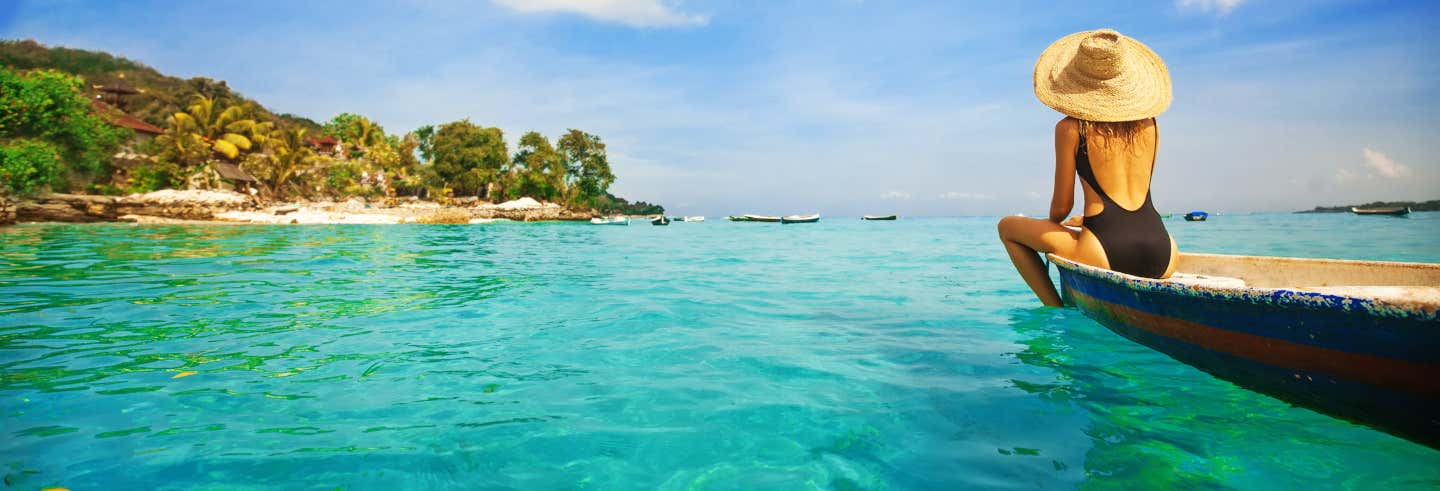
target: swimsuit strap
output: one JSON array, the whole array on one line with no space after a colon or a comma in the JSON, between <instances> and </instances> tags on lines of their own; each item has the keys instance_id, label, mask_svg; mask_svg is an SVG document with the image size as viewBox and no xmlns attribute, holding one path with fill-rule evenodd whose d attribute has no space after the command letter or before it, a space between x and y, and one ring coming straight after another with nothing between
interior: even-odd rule
<instances>
[{"instance_id":1,"label":"swimsuit strap","mask_svg":"<svg viewBox=\"0 0 1440 491\"><path fill-rule=\"evenodd\" d=\"M1089 184L1090 188L1097 192L1102 200L1103 207L1102 212L1109 210L1114 202L1103 189L1099 184L1090 162L1087 145L1086 131L1087 123L1082 122L1079 126L1079 141L1076 153L1076 169L1082 179ZM1114 207L1119 207L1117 203Z\"/></svg>"}]
</instances>

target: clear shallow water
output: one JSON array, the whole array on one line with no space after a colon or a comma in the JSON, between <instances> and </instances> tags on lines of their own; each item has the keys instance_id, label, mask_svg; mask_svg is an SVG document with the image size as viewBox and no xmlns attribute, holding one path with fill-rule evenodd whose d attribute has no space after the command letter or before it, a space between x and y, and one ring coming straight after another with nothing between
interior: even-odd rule
<instances>
[{"instance_id":1,"label":"clear shallow water","mask_svg":"<svg viewBox=\"0 0 1440 491\"><path fill-rule=\"evenodd\" d=\"M17 488L314 488L318 489L483 488L839 489L1080 488L1423 488L1440 486L1440 452L1235 387L1113 334L1073 310L1039 308L998 247L992 217L865 222L832 218L817 224L677 223L669 227L512 224L473 226L221 226L27 225L0 231L0 471ZM1166 222L1184 250L1190 251L1440 262L1440 213L1417 213L1406 219L1333 215L1215 216L1207 223Z\"/></svg>"}]
</instances>

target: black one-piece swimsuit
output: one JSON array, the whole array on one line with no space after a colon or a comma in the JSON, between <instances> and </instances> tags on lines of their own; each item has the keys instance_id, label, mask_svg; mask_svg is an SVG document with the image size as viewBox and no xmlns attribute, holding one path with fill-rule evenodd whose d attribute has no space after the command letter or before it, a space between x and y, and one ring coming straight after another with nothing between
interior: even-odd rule
<instances>
[{"instance_id":1,"label":"black one-piece swimsuit","mask_svg":"<svg viewBox=\"0 0 1440 491\"><path fill-rule=\"evenodd\" d=\"M1076 168L1079 175L1099 196L1104 206L1100 214L1083 217L1083 226L1096 236L1104 249L1112 270L1137 276L1156 278L1161 277L1169 267L1171 242L1160 216L1154 207L1148 189L1143 205L1134 211L1127 210L1115 203L1100 186L1089 161L1085 135L1082 127L1076 157Z\"/></svg>"}]
</instances>

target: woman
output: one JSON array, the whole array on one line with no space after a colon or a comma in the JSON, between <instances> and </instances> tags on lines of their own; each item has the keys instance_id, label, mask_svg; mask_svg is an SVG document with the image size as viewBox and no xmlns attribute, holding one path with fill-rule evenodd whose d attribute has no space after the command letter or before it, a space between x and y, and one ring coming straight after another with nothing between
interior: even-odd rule
<instances>
[{"instance_id":1,"label":"woman","mask_svg":"<svg viewBox=\"0 0 1440 491\"><path fill-rule=\"evenodd\" d=\"M999 236L1020 275L1046 306L1062 305L1040 254L1051 253L1085 264L1143 277L1166 278L1173 273L1178 253L1151 201L1149 191L1159 139L1155 117L1170 106L1172 85L1162 59L1145 45L1109 29L1074 33L1055 42L1044 51L1035 65L1034 89L1041 102L1067 116L1055 126L1055 181L1048 220L1008 216L998 223ZM1083 218L1066 218L1074 206L1075 175L1079 174L1084 194Z\"/></svg>"}]
</instances>

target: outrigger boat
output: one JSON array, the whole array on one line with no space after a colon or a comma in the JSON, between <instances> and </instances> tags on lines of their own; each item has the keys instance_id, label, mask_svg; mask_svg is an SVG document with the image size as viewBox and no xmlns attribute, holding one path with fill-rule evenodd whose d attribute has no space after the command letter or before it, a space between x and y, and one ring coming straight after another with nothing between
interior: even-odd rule
<instances>
[{"instance_id":1,"label":"outrigger boat","mask_svg":"<svg viewBox=\"0 0 1440 491\"><path fill-rule=\"evenodd\" d=\"M1200 254L1180 254L1176 274L1165 280L1144 278L1093 267L1050 255L1059 270L1064 300L1114 332L1226 380L1311 409L1369 425L1434 448L1440 448L1440 264L1334 260Z\"/></svg>"},{"instance_id":2,"label":"outrigger boat","mask_svg":"<svg viewBox=\"0 0 1440 491\"><path fill-rule=\"evenodd\" d=\"M898 216L896 215L877 216L875 215L864 215L861 220L874 221L897 220Z\"/></svg>"},{"instance_id":3,"label":"outrigger boat","mask_svg":"<svg viewBox=\"0 0 1440 491\"><path fill-rule=\"evenodd\" d=\"M820 220L820 214L813 214L811 215L794 215L782 217L779 221L783 224L804 223L814 223Z\"/></svg>"},{"instance_id":4,"label":"outrigger boat","mask_svg":"<svg viewBox=\"0 0 1440 491\"><path fill-rule=\"evenodd\" d=\"M601 225L629 225L629 218L621 216L615 216L613 217L595 217L590 220L590 224Z\"/></svg>"},{"instance_id":5,"label":"outrigger boat","mask_svg":"<svg viewBox=\"0 0 1440 491\"><path fill-rule=\"evenodd\" d=\"M1411 207L1392 207L1370 208L1366 208L1351 207L1352 214L1361 215L1379 215L1402 216L1408 215L1411 211Z\"/></svg>"}]
</instances>

